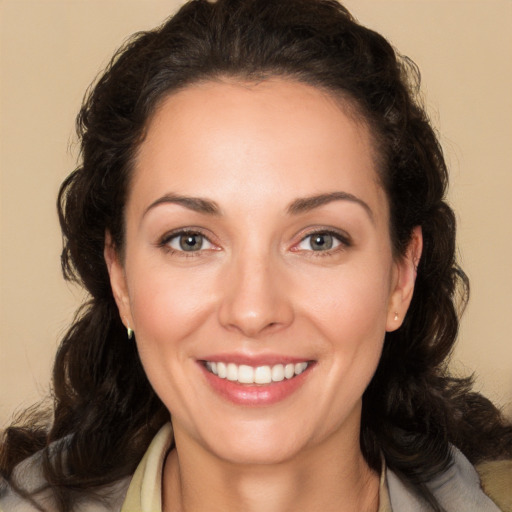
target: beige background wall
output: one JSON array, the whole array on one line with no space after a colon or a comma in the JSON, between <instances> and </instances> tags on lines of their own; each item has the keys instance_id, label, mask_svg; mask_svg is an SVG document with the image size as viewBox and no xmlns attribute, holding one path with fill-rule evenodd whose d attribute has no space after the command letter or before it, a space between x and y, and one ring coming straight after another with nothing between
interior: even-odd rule
<instances>
[{"instance_id":1,"label":"beige background wall","mask_svg":"<svg viewBox=\"0 0 512 512\"><path fill-rule=\"evenodd\" d=\"M72 127L86 86L104 65L115 48L132 32L157 25L180 1L120 0L0 0L0 400L0 425L5 425L15 408L27 406L47 393L52 358L58 341L80 299L80 293L62 281L59 266L60 238L54 204L59 184L74 166L77 151ZM450 162L453 187L450 195L459 217L459 243L462 262L472 281L472 299L464 319L460 342L454 355L454 367L465 374L476 369L478 387L512 413L512 298L512 207L510 198L512 187L512 4L511 0L350 0L345 3L361 21L385 34L403 53L413 58L422 70L426 101Z\"/></svg>"}]
</instances>

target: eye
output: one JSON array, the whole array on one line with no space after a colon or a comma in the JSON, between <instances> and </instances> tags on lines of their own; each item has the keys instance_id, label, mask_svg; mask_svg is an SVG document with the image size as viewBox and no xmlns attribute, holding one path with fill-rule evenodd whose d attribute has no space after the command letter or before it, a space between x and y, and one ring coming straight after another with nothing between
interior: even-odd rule
<instances>
[{"instance_id":1,"label":"eye","mask_svg":"<svg viewBox=\"0 0 512 512\"><path fill-rule=\"evenodd\" d=\"M326 252L338 248L343 245L347 246L350 245L346 238L339 234L327 231L319 231L310 234L304 237L297 246L298 250L321 252Z\"/></svg>"},{"instance_id":2,"label":"eye","mask_svg":"<svg viewBox=\"0 0 512 512\"><path fill-rule=\"evenodd\" d=\"M202 250L212 249L213 245L204 235L198 232L182 232L178 233L175 233L165 238L162 242L162 244L167 246L176 251L187 252L196 252Z\"/></svg>"}]
</instances>

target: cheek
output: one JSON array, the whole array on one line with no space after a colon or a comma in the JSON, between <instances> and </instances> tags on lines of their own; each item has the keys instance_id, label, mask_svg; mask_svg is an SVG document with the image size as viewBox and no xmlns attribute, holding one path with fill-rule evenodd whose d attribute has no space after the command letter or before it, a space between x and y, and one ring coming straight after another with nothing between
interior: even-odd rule
<instances>
[{"instance_id":1,"label":"cheek","mask_svg":"<svg viewBox=\"0 0 512 512\"><path fill-rule=\"evenodd\" d=\"M350 410L361 397L374 374L381 356L386 331L387 307L390 285L387 275L366 270L359 272L353 267L348 273L339 272L336 278L331 278L328 287L310 286L308 295L304 294L304 313L315 330L326 343L319 347L323 356L322 359L328 362L323 376L325 395L321 400L333 417L333 421L337 421L339 412Z\"/></svg>"},{"instance_id":2,"label":"cheek","mask_svg":"<svg viewBox=\"0 0 512 512\"><path fill-rule=\"evenodd\" d=\"M164 265L150 267L146 265L142 269L131 272L132 279L128 281L130 297L130 304L136 336L142 352L149 352L150 347L155 352L154 359L160 354L183 349L182 344L204 324L212 308L212 294L208 284L212 281L199 270L195 272L170 270Z\"/></svg>"},{"instance_id":3,"label":"cheek","mask_svg":"<svg viewBox=\"0 0 512 512\"><path fill-rule=\"evenodd\" d=\"M319 275L311 275L311 279L305 281L301 293L303 297L302 304L304 314L315 320L319 328L327 331L329 338L334 340L342 339L351 344L358 345L362 343L367 339L371 340L377 336L379 340L385 333L388 306L391 284L390 274L380 262L380 267L368 265L352 265L340 268L323 276Z\"/></svg>"},{"instance_id":4,"label":"cheek","mask_svg":"<svg viewBox=\"0 0 512 512\"><path fill-rule=\"evenodd\" d=\"M170 272L168 266L162 265L153 267L145 265L129 273L128 285L130 294L130 303L138 352L146 374L153 388L170 412L181 417L187 416L193 390L189 385L190 373L196 360L192 357L199 338L198 334L210 325L209 320L212 309L209 299L212 295L207 289L207 278L199 272Z\"/></svg>"}]
</instances>

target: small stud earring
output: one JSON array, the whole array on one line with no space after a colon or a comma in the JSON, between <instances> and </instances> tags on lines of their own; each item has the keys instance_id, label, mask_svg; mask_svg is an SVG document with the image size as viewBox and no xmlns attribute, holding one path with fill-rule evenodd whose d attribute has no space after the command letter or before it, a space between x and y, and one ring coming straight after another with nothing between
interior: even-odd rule
<instances>
[{"instance_id":1,"label":"small stud earring","mask_svg":"<svg viewBox=\"0 0 512 512\"><path fill-rule=\"evenodd\" d=\"M133 337L133 335L134 331L129 327L127 327L127 336L130 341Z\"/></svg>"},{"instance_id":2,"label":"small stud earring","mask_svg":"<svg viewBox=\"0 0 512 512\"><path fill-rule=\"evenodd\" d=\"M397 321L399 318L398 312L395 312L394 317L394 321Z\"/></svg>"}]
</instances>

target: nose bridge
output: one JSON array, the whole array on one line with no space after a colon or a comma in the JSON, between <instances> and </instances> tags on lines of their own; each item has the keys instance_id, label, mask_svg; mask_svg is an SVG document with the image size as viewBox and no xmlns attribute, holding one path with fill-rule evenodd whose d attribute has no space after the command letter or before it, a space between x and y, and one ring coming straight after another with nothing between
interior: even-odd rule
<instances>
[{"instance_id":1,"label":"nose bridge","mask_svg":"<svg viewBox=\"0 0 512 512\"><path fill-rule=\"evenodd\" d=\"M268 248L246 247L231 258L225 277L225 282L221 284L224 290L219 312L220 321L226 327L239 330L246 336L254 337L265 331L278 329L288 325L293 320L293 310L290 298L286 293L286 280L278 256Z\"/></svg>"}]
</instances>

